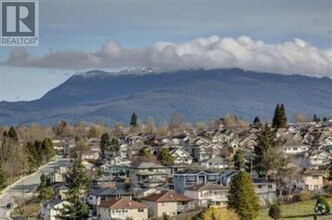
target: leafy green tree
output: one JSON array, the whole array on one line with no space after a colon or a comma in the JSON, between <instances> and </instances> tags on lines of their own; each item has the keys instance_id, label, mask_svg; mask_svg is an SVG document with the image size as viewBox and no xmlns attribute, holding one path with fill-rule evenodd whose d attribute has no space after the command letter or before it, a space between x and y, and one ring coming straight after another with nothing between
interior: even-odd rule
<instances>
[{"instance_id":1,"label":"leafy green tree","mask_svg":"<svg viewBox=\"0 0 332 220\"><path fill-rule=\"evenodd\" d=\"M109 150L111 142L110 141L110 137L109 133L105 132L107 133L103 133L100 140L100 146L102 154L105 154L105 151L108 150Z\"/></svg>"},{"instance_id":2,"label":"leafy green tree","mask_svg":"<svg viewBox=\"0 0 332 220\"><path fill-rule=\"evenodd\" d=\"M270 217L275 220L277 220L281 218L281 210L279 205L278 204L274 204L270 207L269 212L269 217Z\"/></svg>"},{"instance_id":3,"label":"leafy green tree","mask_svg":"<svg viewBox=\"0 0 332 220\"><path fill-rule=\"evenodd\" d=\"M227 204L229 209L233 209L240 217L241 220L251 220L255 219L258 215L259 207L259 202L258 198L255 193L254 186L252 179L246 172L241 171L233 177L230 183L230 186L228 194L228 202Z\"/></svg>"},{"instance_id":4,"label":"leafy green tree","mask_svg":"<svg viewBox=\"0 0 332 220\"><path fill-rule=\"evenodd\" d=\"M60 220L73 220L88 219L88 207L85 202L85 198L87 194L90 184L90 179L85 169L80 160L75 160L72 170L67 173L67 182L69 190L67 194L67 200L68 204L64 204L63 208L59 209L59 214L55 217Z\"/></svg>"},{"instance_id":5,"label":"leafy green tree","mask_svg":"<svg viewBox=\"0 0 332 220\"><path fill-rule=\"evenodd\" d=\"M200 213L200 214L192 219L197 220L234 220L238 220L240 219L238 215L233 210L217 208L215 207L210 207L205 210L205 211Z\"/></svg>"},{"instance_id":6,"label":"leafy green tree","mask_svg":"<svg viewBox=\"0 0 332 220\"><path fill-rule=\"evenodd\" d=\"M136 114L137 113L133 113L131 116L130 125L133 127L137 127L138 123L138 118Z\"/></svg>"},{"instance_id":7,"label":"leafy green tree","mask_svg":"<svg viewBox=\"0 0 332 220\"><path fill-rule=\"evenodd\" d=\"M241 150L237 150L234 156L234 166L237 167L235 168L239 170L244 167L245 163L245 158L244 160L243 154Z\"/></svg>"},{"instance_id":8,"label":"leafy green tree","mask_svg":"<svg viewBox=\"0 0 332 220\"><path fill-rule=\"evenodd\" d=\"M49 186L47 187L42 188L39 192L38 198L40 201L44 201L52 199L54 195L54 191L52 187Z\"/></svg>"},{"instance_id":9,"label":"leafy green tree","mask_svg":"<svg viewBox=\"0 0 332 220\"><path fill-rule=\"evenodd\" d=\"M43 153L45 156L47 162L51 160L55 155L55 152L53 144L51 139L49 138L45 138L42 143L42 149Z\"/></svg>"},{"instance_id":10,"label":"leafy green tree","mask_svg":"<svg viewBox=\"0 0 332 220\"><path fill-rule=\"evenodd\" d=\"M110 143L110 146L111 150L116 152L120 150L120 143L118 139L114 138L113 138Z\"/></svg>"},{"instance_id":11,"label":"leafy green tree","mask_svg":"<svg viewBox=\"0 0 332 220\"><path fill-rule=\"evenodd\" d=\"M161 162L163 165L168 166L173 164L174 163L174 159L170 153L168 148L162 148L159 154L158 153L158 158Z\"/></svg>"},{"instance_id":12,"label":"leafy green tree","mask_svg":"<svg viewBox=\"0 0 332 220\"><path fill-rule=\"evenodd\" d=\"M147 159L151 157L149 156L151 156L148 148L146 147L142 148L139 152L140 156L147 158Z\"/></svg>"},{"instance_id":13,"label":"leafy green tree","mask_svg":"<svg viewBox=\"0 0 332 220\"><path fill-rule=\"evenodd\" d=\"M314 211L319 215L322 215L330 213L330 207L328 202L325 197L321 196L317 199Z\"/></svg>"}]
</instances>

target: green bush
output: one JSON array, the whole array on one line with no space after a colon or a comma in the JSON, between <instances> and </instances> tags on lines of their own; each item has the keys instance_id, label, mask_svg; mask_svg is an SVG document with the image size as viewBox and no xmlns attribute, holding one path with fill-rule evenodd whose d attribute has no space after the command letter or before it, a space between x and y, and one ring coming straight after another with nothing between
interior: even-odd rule
<instances>
[{"instance_id":1,"label":"green bush","mask_svg":"<svg viewBox=\"0 0 332 220\"><path fill-rule=\"evenodd\" d=\"M312 195L311 193L307 191L302 191L304 192L299 193L301 194L295 195L292 197L292 202L297 202L306 201L312 199Z\"/></svg>"},{"instance_id":2,"label":"green bush","mask_svg":"<svg viewBox=\"0 0 332 220\"><path fill-rule=\"evenodd\" d=\"M279 205L278 204L274 204L270 207L269 212L269 217L271 217L271 218L276 220L281 218L281 210Z\"/></svg>"},{"instance_id":3,"label":"green bush","mask_svg":"<svg viewBox=\"0 0 332 220\"><path fill-rule=\"evenodd\" d=\"M330 213L330 208L329 204L326 199L326 198L321 196L321 197L318 198L316 203L314 211L319 215L322 215Z\"/></svg>"}]
</instances>

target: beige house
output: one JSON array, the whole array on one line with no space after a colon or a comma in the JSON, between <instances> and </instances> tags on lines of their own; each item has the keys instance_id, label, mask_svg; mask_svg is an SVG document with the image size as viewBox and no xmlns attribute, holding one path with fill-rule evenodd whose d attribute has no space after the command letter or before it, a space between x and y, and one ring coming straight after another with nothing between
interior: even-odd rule
<instances>
[{"instance_id":1,"label":"beige house","mask_svg":"<svg viewBox=\"0 0 332 220\"><path fill-rule=\"evenodd\" d=\"M184 192L184 195L194 199L195 206L196 205L200 207L208 207L209 205L217 207L225 207L227 202L227 198L228 188L224 186L212 183L203 183L201 184L186 188Z\"/></svg>"},{"instance_id":2,"label":"beige house","mask_svg":"<svg viewBox=\"0 0 332 220\"><path fill-rule=\"evenodd\" d=\"M323 188L323 174L320 172L316 170L307 170L303 172L303 177L302 175L304 187L303 188L314 191L315 190L321 190L319 189Z\"/></svg>"},{"instance_id":3,"label":"beige house","mask_svg":"<svg viewBox=\"0 0 332 220\"><path fill-rule=\"evenodd\" d=\"M174 216L178 214L189 210L193 208L193 204L190 203L193 199L181 194L177 193L173 191L164 191L164 192L152 194L148 196L141 198L142 202L148 206L149 207L148 214L149 212L149 217L162 217L164 213L170 216Z\"/></svg>"},{"instance_id":4,"label":"beige house","mask_svg":"<svg viewBox=\"0 0 332 220\"><path fill-rule=\"evenodd\" d=\"M148 218L148 207L144 204L130 200L126 198L121 198L117 199L113 199L106 201L102 202L97 208L97 215L99 220L114 220L112 219L121 220L129 219L136 220L147 220Z\"/></svg>"}]
</instances>

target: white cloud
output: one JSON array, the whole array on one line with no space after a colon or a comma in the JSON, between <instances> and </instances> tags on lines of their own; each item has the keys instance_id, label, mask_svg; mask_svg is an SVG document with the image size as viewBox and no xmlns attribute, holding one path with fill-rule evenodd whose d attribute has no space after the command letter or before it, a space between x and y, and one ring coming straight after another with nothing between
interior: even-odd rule
<instances>
[{"instance_id":1,"label":"white cloud","mask_svg":"<svg viewBox=\"0 0 332 220\"><path fill-rule=\"evenodd\" d=\"M221 37L214 35L207 38L201 38L191 41L179 44L164 42L159 42L145 48L130 49L124 48L114 42L110 42L98 50L89 52L81 51L58 51L46 54L40 57L33 57L26 50L22 49L12 51L8 59L1 63L2 65L56 69L81 70L96 68L115 68L138 67L154 67L164 69L205 68L205 69L222 68L240 68L248 70L271 72L289 74L299 74L317 76L332 76L332 49L318 49L302 39L295 39L293 41L276 44L267 44L261 41L254 40L247 36L243 36L236 38Z\"/></svg>"}]
</instances>

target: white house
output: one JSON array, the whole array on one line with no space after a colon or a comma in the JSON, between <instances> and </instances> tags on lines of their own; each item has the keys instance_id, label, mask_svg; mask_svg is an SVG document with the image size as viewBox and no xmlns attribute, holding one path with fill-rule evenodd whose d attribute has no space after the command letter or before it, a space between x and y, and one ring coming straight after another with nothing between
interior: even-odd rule
<instances>
[{"instance_id":1,"label":"white house","mask_svg":"<svg viewBox=\"0 0 332 220\"><path fill-rule=\"evenodd\" d=\"M181 147L177 147L179 148L176 148L169 152L174 159L174 164L191 164L193 159L188 152L187 152Z\"/></svg>"},{"instance_id":2,"label":"white house","mask_svg":"<svg viewBox=\"0 0 332 220\"><path fill-rule=\"evenodd\" d=\"M206 207L210 206L221 207L225 207L227 202L227 198L228 188L224 186L218 184L210 183L203 183L201 184L186 188L184 192L184 195L193 199L194 199L195 206L196 205L200 207Z\"/></svg>"},{"instance_id":3,"label":"white house","mask_svg":"<svg viewBox=\"0 0 332 220\"><path fill-rule=\"evenodd\" d=\"M40 205L40 211L42 219L47 220L54 220L58 219L56 217L59 213L59 209L63 208L64 204L68 204L68 202L63 200L58 199L54 199L44 202L43 201Z\"/></svg>"},{"instance_id":4,"label":"white house","mask_svg":"<svg viewBox=\"0 0 332 220\"><path fill-rule=\"evenodd\" d=\"M319 166L326 165L330 163L331 156L328 152L322 151L314 151L308 158L308 165L311 166Z\"/></svg>"},{"instance_id":5,"label":"white house","mask_svg":"<svg viewBox=\"0 0 332 220\"><path fill-rule=\"evenodd\" d=\"M212 156L210 159L206 160L204 160L201 162L200 163L201 166L208 169L223 169L227 168L229 164L227 160L224 158L217 156Z\"/></svg>"}]
</instances>

